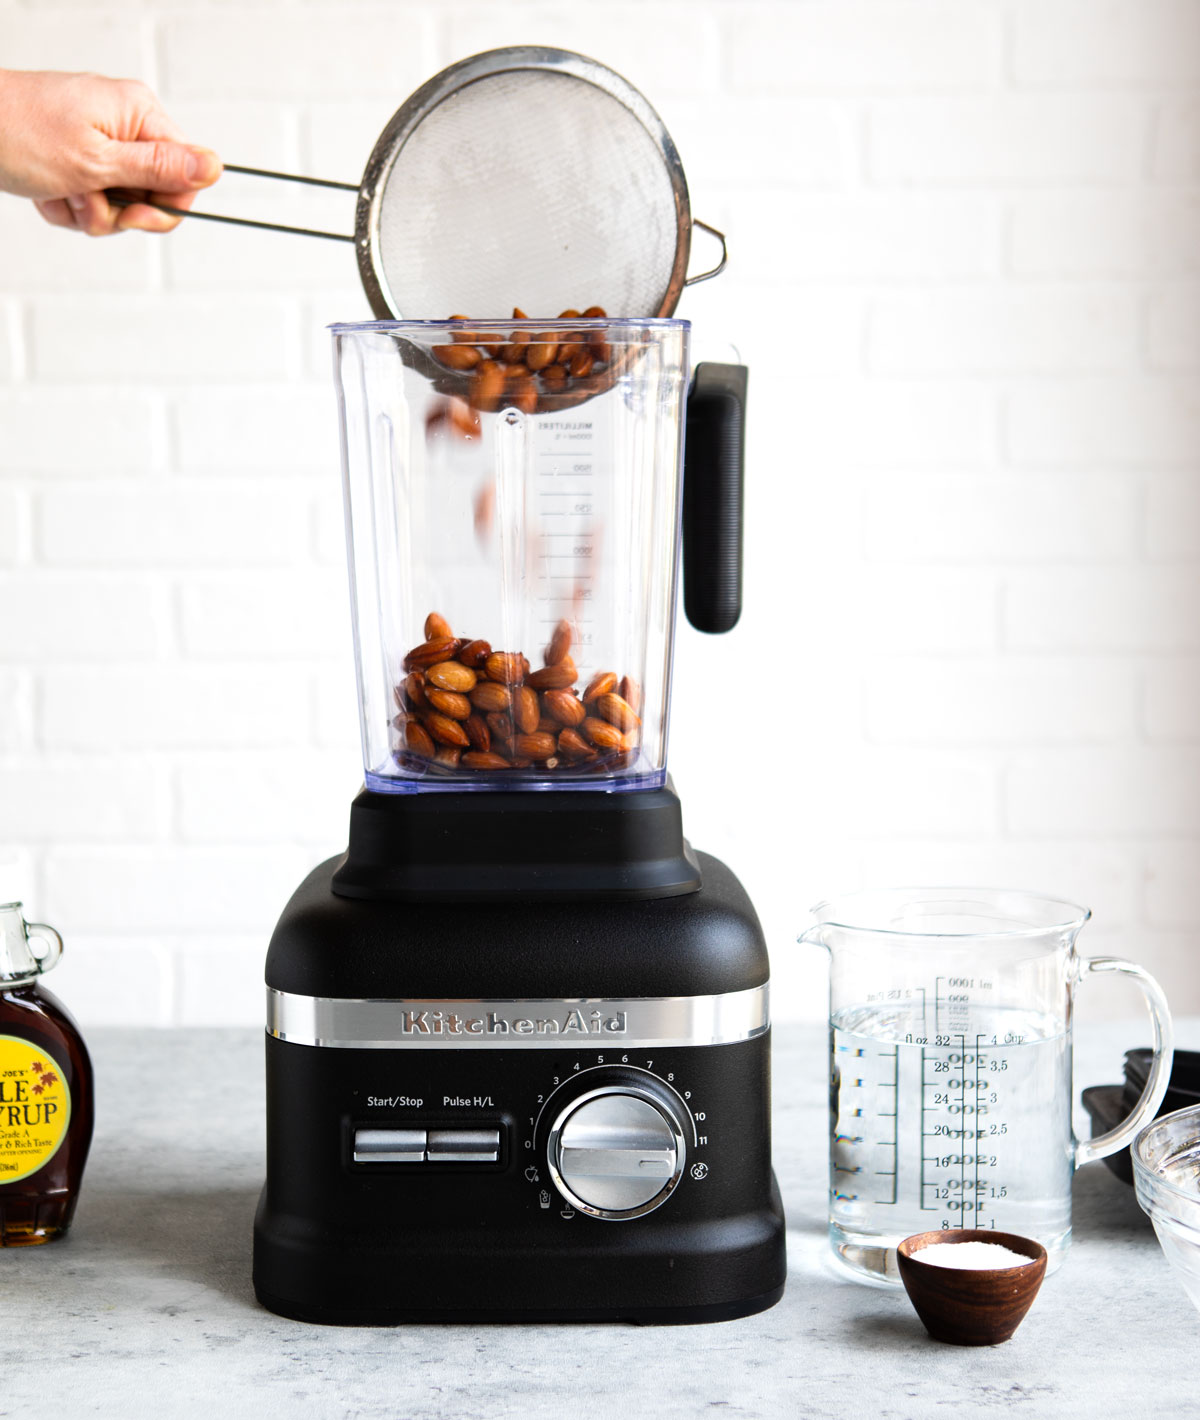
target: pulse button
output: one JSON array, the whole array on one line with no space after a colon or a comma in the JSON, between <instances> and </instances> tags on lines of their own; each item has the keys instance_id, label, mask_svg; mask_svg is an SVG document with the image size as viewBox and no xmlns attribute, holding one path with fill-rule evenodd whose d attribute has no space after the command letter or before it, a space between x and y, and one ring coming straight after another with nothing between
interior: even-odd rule
<instances>
[{"instance_id":1,"label":"pulse button","mask_svg":"<svg viewBox=\"0 0 1200 1420\"><path fill-rule=\"evenodd\" d=\"M394 1163L495 1163L499 1161L500 1133L498 1128L399 1129L356 1129L354 1135L353 1162L363 1164Z\"/></svg>"},{"instance_id":2,"label":"pulse button","mask_svg":"<svg viewBox=\"0 0 1200 1420\"><path fill-rule=\"evenodd\" d=\"M499 1157L499 1129L432 1129L428 1131L427 1156L428 1162L497 1162Z\"/></svg>"}]
</instances>

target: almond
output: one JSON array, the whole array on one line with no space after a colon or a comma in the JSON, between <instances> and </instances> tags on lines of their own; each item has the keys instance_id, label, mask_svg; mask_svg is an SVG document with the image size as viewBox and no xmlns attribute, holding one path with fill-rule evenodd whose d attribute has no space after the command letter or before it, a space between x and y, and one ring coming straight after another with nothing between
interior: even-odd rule
<instances>
[{"instance_id":1,"label":"almond","mask_svg":"<svg viewBox=\"0 0 1200 1420\"><path fill-rule=\"evenodd\" d=\"M586 710L573 692L565 689L555 689L542 692L542 706L548 716L564 726L573 727L579 725L586 716Z\"/></svg>"},{"instance_id":2,"label":"almond","mask_svg":"<svg viewBox=\"0 0 1200 1420\"><path fill-rule=\"evenodd\" d=\"M485 640L476 640L467 641L458 652L457 659L470 668L477 670L482 667L487 658L491 653L491 645Z\"/></svg>"},{"instance_id":3,"label":"almond","mask_svg":"<svg viewBox=\"0 0 1200 1420\"><path fill-rule=\"evenodd\" d=\"M525 677L527 665L523 656L517 653L493 652L486 658L485 667L487 676L490 680L507 685L519 684Z\"/></svg>"},{"instance_id":4,"label":"almond","mask_svg":"<svg viewBox=\"0 0 1200 1420\"><path fill-rule=\"evenodd\" d=\"M469 751L462 754L460 766L473 770L505 770L511 767L509 762L498 754L487 752Z\"/></svg>"},{"instance_id":5,"label":"almond","mask_svg":"<svg viewBox=\"0 0 1200 1420\"><path fill-rule=\"evenodd\" d=\"M540 372L544 385L552 389L564 387L568 381L567 371L560 365L552 365Z\"/></svg>"},{"instance_id":6,"label":"almond","mask_svg":"<svg viewBox=\"0 0 1200 1420\"><path fill-rule=\"evenodd\" d=\"M521 308L514 306L512 313L512 319L525 320L530 319L527 315Z\"/></svg>"},{"instance_id":7,"label":"almond","mask_svg":"<svg viewBox=\"0 0 1200 1420\"><path fill-rule=\"evenodd\" d=\"M449 717L436 711L431 711L426 714L424 721L425 727L434 740L441 744L467 748L471 744L461 724Z\"/></svg>"},{"instance_id":8,"label":"almond","mask_svg":"<svg viewBox=\"0 0 1200 1420\"><path fill-rule=\"evenodd\" d=\"M556 624L544 653L544 665L549 666L556 665L564 661L569 653L573 638L572 625L567 619L560 619Z\"/></svg>"},{"instance_id":9,"label":"almond","mask_svg":"<svg viewBox=\"0 0 1200 1420\"><path fill-rule=\"evenodd\" d=\"M451 343L446 345L432 347L430 352L435 360L447 368L460 371L471 369L478 365L482 358L478 350L472 345Z\"/></svg>"},{"instance_id":10,"label":"almond","mask_svg":"<svg viewBox=\"0 0 1200 1420\"><path fill-rule=\"evenodd\" d=\"M409 652L404 660L404 670L409 671L427 668L432 665L452 658L460 647L460 643L453 637L440 637L426 641Z\"/></svg>"},{"instance_id":11,"label":"almond","mask_svg":"<svg viewBox=\"0 0 1200 1420\"><path fill-rule=\"evenodd\" d=\"M432 759L436 752L434 742L427 730L418 721L410 720L405 724L403 732L405 746L408 751L422 758Z\"/></svg>"},{"instance_id":12,"label":"almond","mask_svg":"<svg viewBox=\"0 0 1200 1420\"><path fill-rule=\"evenodd\" d=\"M555 737L549 734L535 732L519 734L515 737L515 748L517 757L538 761L548 759L554 754L557 747Z\"/></svg>"},{"instance_id":13,"label":"almond","mask_svg":"<svg viewBox=\"0 0 1200 1420\"><path fill-rule=\"evenodd\" d=\"M453 632L447 620L436 612L430 612L424 623L424 634L426 642L441 639L453 639Z\"/></svg>"},{"instance_id":14,"label":"almond","mask_svg":"<svg viewBox=\"0 0 1200 1420\"><path fill-rule=\"evenodd\" d=\"M511 693L506 686L491 680L484 680L478 682L469 695L472 704L479 710L485 713L495 711L506 711L510 708L512 700Z\"/></svg>"},{"instance_id":15,"label":"almond","mask_svg":"<svg viewBox=\"0 0 1200 1420\"><path fill-rule=\"evenodd\" d=\"M523 364L525 352L531 341L530 332L521 330L512 332L509 341L501 347L500 358L505 364Z\"/></svg>"},{"instance_id":16,"label":"almond","mask_svg":"<svg viewBox=\"0 0 1200 1420\"><path fill-rule=\"evenodd\" d=\"M511 739L514 733L514 724L511 716L498 712L491 712L485 716L487 726L494 737L501 740Z\"/></svg>"},{"instance_id":17,"label":"almond","mask_svg":"<svg viewBox=\"0 0 1200 1420\"><path fill-rule=\"evenodd\" d=\"M640 720L629 704L620 696L613 692L597 697L595 708L604 719L609 721L623 731L628 731L640 725Z\"/></svg>"},{"instance_id":18,"label":"almond","mask_svg":"<svg viewBox=\"0 0 1200 1420\"><path fill-rule=\"evenodd\" d=\"M464 728L473 749L487 753L491 747L491 733L484 716L477 712L473 712L465 721Z\"/></svg>"},{"instance_id":19,"label":"almond","mask_svg":"<svg viewBox=\"0 0 1200 1420\"><path fill-rule=\"evenodd\" d=\"M640 713L642 698L642 692L639 683L627 675L621 678L618 690L619 695L625 700L635 713Z\"/></svg>"},{"instance_id":20,"label":"almond","mask_svg":"<svg viewBox=\"0 0 1200 1420\"><path fill-rule=\"evenodd\" d=\"M572 357L567 368L571 378L582 378L591 373L595 363L595 358L591 347L578 350Z\"/></svg>"},{"instance_id":21,"label":"almond","mask_svg":"<svg viewBox=\"0 0 1200 1420\"><path fill-rule=\"evenodd\" d=\"M547 733L556 737L563 726L557 721L547 715L541 715L537 723L536 730L541 733Z\"/></svg>"},{"instance_id":22,"label":"almond","mask_svg":"<svg viewBox=\"0 0 1200 1420\"><path fill-rule=\"evenodd\" d=\"M505 402L527 414L536 413L538 402L538 391L532 376L526 376L512 382L506 392L504 398Z\"/></svg>"},{"instance_id":23,"label":"almond","mask_svg":"<svg viewBox=\"0 0 1200 1420\"><path fill-rule=\"evenodd\" d=\"M564 320L579 319L581 313L577 310L572 308L568 308L560 313L557 319Z\"/></svg>"},{"instance_id":24,"label":"almond","mask_svg":"<svg viewBox=\"0 0 1200 1420\"><path fill-rule=\"evenodd\" d=\"M465 721L472 713L471 703L466 695L446 690L434 688L426 691L427 700L433 709L455 720Z\"/></svg>"},{"instance_id":25,"label":"almond","mask_svg":"<svg viewBox=\"0 0 1200 1420\"><path fill-rule=\"evenodd\" d=\"M589 716L582 721L581 729L584 736L596 747L603 750L619 750L624 748L624 736L616 726L605 720Z\"/></svg>"},{"instance_id":26,"label":"almond","mask_svg":"<svg viewBox=\"0 0 1200 1420\"><path fill-rule=\"evenodd\" d=\"M578 671L572 658L568 656L558 663L546 666L526 676L526 683L536 690L544 690L563 689L573 684L578 678Z\"/></svg>"},{"instance_id":27,"label":"almond","mask_svg":"<svg viewBox=\"0 0 1200 1420\"><path fill-rule=\"evenodd\" d=\"M592 306L583 311L583 318L590 319L606 319L606 310L598 306Z\"/></svg>"},{"instance_id":28,"label":"almond","mask_svg":"<svg viewBox=\"0 0 1200 1420\"><path fill-rule=\"evenodd\" d=\"M535 690L526 685L514 689L512 715L515 726L522 734L529 734L536 731L540 715L539 701Z\"/></svg>"},{"instance_id":29,"label":"almond","mask_svg":"<svg viewBox=\"0 0 1200 1420\"><path fill-rule=\"evenodd\" d=\"M580 762L596 758L596 751L574 729L564 728L558 736L558 749L565 757L573 762Z\"/></svg>"},{"instance_id":30,"label":"almond","mask_svg":"<svg viewBox=\"0 0 1200 1420\"><path fill-rule=\"evenodd\" d=\"M504 392L505 378L502 368L497 361L489 359L483 362L472 376L469 392L469 401L477 409L491 412L498 408Z\"/></svg>"},{"instance_id":31,"label":"almond","mask_svg":"<svg viewBox=\"0 0 1200 1420\"><path fill-rule=\"evenodd\" d=\"M405 678L402 688L408 706L419 710L424 708L427 704L425 690L424 678L421 672L413 671Z\"/></svg>"},{"instance_id":32,"label":"almond","mask_svg":"<svg viewBox=\"0 0 1200 1420\"><path fill-rule=\"evenodd\" d=\"M612 671L602 671L596 673L589 682L583 693L582 699L585 705L589 704L602 695L610 693L616 689L617 683L617 676Z\"/></svg>"},{"instance_id":33,"label":"almond","mask_svg":"<svg viewBox=\"0 0 1200 1420\"><path fill-rule=\"evenodd\" d=\"M445 746L440 746L434 757L434 762L446 768L457 768L463 751L457 747Z\"/></svg>"},{"instance_id":34,"label":"almond","mask_svg":"<svg viewBox=\"0 0 1200 1420\"><path fill-rule=\"evenodd\" d=\"M447 415L452 426L463 437L474 437L481 433L481 424L479 413L467 402L461 399L454 398L449 401Z\"/></svg>"},{"instance_id":35,"label":"almond","mask_svg":"<svg viewBox=\"0 0 1200 1420\"><path fill-rule=\"evenodd\" d=\"M431 666L425 673L426 686L465 694L475 687L478 678L476 672L469 667L456 660L447 660Z\"/></svg>"},{"instance_id":36,"label":"almond","mask_svg":"<svg viewBox=\"0 0 1200 1420\"><path fill-rule=\"evenodd\" d=\"M549 333L543 333L539 338L529 343L525 352L525 362L530 371L539 371L551 365L554 361L557 351L558 341Z\"/></svg>"}]
</instances>

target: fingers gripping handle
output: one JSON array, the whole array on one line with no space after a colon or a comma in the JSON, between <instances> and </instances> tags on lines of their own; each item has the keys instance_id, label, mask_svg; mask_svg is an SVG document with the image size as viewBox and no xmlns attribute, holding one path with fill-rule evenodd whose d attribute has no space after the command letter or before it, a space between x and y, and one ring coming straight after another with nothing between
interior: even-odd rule
<instances>
[{"instance_id":1,"label":"fingers gripping handle","mask_svg":"<svg viewBox=\"0 0 1200 1420\"><path fill-rule=\"evenodd\" d=\"M1089 974L1119 973L1131 977L1143 992L1150 1014L1154 1039L1150 1071L1143 1091L1132 1113L1116 1128L1090 1140L1075 1142L1075 1166L1106 1157L1129 1145L1144 1125L1153 1119L1168 1087L1173 1061L1173 1030L1165 994L1152 976L1141 967L1118 957L1080 958L1080 978Z\"/></svg>"}]
</instances>

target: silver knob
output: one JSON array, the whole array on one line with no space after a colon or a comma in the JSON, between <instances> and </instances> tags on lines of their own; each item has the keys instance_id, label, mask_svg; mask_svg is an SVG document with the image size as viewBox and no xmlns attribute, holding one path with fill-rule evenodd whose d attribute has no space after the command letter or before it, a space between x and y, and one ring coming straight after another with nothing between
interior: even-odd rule
<instances>
[{"instance_id":1,"label":"silver knob","mask_svg":"<svg viewBox=\"0 0 1200 1420\"><path fill-rule=\"evenodd\" d=\"M686 1155L684 1132L670 1101L637 1084L597 1088L571 1101L556 1118L548 1139L549 1168L557 1188L575 1208L602 1219L630 1219L654 1210L670 1195L682 1174Z\"/></svg>"}]
</instances>

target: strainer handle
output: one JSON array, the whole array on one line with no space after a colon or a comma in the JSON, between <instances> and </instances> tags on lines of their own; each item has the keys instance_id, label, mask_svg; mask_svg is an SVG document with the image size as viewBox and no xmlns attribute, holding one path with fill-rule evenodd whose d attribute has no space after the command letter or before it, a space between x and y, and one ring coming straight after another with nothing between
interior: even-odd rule
<instances>
[{"instance_id":1,"label":"strainer handle","mask_svg":"<svg viewBox=\"0 0 1200 1420\"><path fill-rule=\"evenodd\" d=\"M172 215L227 224L355 243L355 236L225 215L187 209L135 196L125 189L108 189L105 195L110 204L117 207L125 207L135 204L148 205ZM232 164L224 164L224 171L339 190L358 192L358 185Z\"/></svg>"},{"instance_id":2,"label":"strainer handle","mask_svg":"<svg viewBox=\"0 0 1200 1420\"><path fill-rule=\"evenodd\" d=\"M720 274L726 266L728 256L726 239L723 233L711 225L697 219L693 219L692 226L704 230L718 239L721 245L721 256L717 265L706 271L685 278L684 286L695 284L712 278Z\"/></svg>"}]
</instances>

